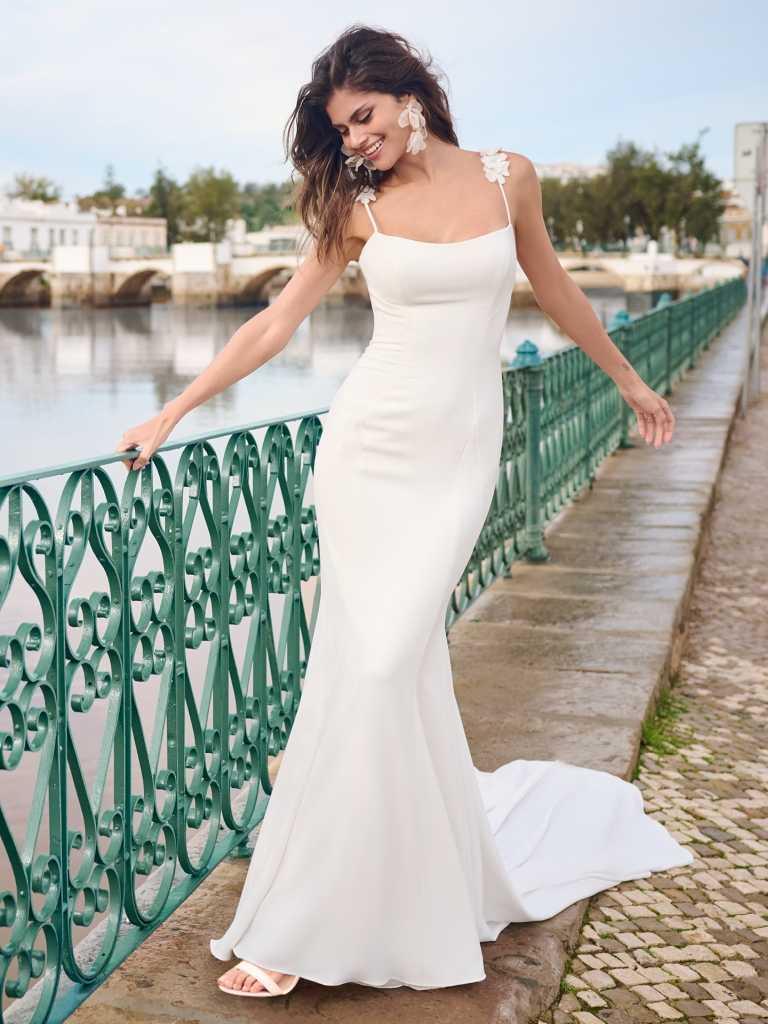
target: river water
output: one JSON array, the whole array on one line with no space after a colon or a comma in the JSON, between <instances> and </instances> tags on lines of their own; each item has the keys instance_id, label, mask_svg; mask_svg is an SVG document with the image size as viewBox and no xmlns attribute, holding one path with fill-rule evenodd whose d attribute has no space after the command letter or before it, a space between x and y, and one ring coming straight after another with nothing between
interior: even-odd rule
<instances>
[{"instance_id":1,"label":"river water","mask_svg":"<svg viewBox=\"0 0 768 1024\"><path fill-rule=\"evenodd\" d=\"M163 403L179 394L224 346L235 330L257 310L190 308L158 303L149 307L104 310L76 309L0 309L0 477L113 451L123 431L155 414ZM261 368L191 412L177 426L170 440L230 426L326 406L372 334L372 314L368 304L358 299L321 303L300 325L285 349ZM514 309L507 322L501 357L512 360L517 344L531 338L544 353L570 343L538 309ZM598 314L607 319L626 302L622 292L606 291L589 295Z\"/></svg>"}]
</instances>

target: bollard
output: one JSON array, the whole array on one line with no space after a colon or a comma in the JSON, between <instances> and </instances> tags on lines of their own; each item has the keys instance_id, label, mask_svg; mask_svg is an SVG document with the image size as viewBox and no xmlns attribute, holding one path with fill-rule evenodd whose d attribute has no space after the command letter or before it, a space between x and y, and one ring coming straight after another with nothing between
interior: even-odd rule
<instances>
[{"instance_id":1,"label":"bollard","mask_svg":"<svg viewBox=\"0 0 768 1024\"><path fill-rule=\"evenodd\" d=\"M632 318L628 312L628 311L622 309L614 313L611 319L608 329L608 333L632 322Z\"/></svg>"}]
</instances>

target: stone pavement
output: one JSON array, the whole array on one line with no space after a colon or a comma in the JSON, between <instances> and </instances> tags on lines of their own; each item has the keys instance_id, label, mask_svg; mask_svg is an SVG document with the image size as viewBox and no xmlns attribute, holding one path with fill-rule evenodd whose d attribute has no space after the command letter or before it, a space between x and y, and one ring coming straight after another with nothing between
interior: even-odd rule
<instances>
[{"instance_id":1,"label":"stone pavement","mask_svg":"<svg viewBox=\"0 0 768 1024\"><path fill-rule=\"evenodd\" d=\"M658 451L644 444L612 455L600 468L595 485L560 514L545 536L553 560L541 565L515 564L509 579L498 580L452 628L449 637L456 692L476 766L487 770L513 758L555 758L632 778L644 727L661 691L679 665L692 584L739 395L746 314L743 309L670 397L678 424L673 442ZM509 925L494 943L483 943L487 976L484 982L428 991L371 988L353 984L324 986L303 980L287 999L238 999L219 992L214 979L227 968L209 954L207 941L229 925L248 861L226 860L70 1018L78 1024L167 1024L259 1021L277 1012L295 1021L322 1019L356 1024L417 1021L522 1024L539 1020L619 1020L624 1010L606 996L621 987L639 1012L662 1018L654 1003L674 1008L673 992L660 979L639 973L665 950L682 1000L725 1002L726 983L731 1003L744 998L759 1004L759 989L742 987L764 950L750 957L743 927L759 928L758 893L744 890L760 887L759 836L745 828L746 801L758 798L753 761L760 749L756 734L729 752L738 768L709 777L689 794L687 772L723 768L719 720L712 720L714 705L687 749L688 762L646 756L645 776L657 782L648 810L674 818L677 834L695 829L691 842L701 857L705 848L713 855L701 877L702 864L654 876L652 890L639 880L600 896L586 941L623 963L566 961L577 943L589 900L579 901L546 921ZM734 722L741 715L747 729L760 703L757 676L748 674L743 640L736 656L725 646L736 631L721 616L702 639L707 671L726 668ZM737 600L744 614L757 614L756 592L742 598L737 583L721 576L718 607ZM729 785L739 789L704 825L687 820ZM754 545L758 506L738 539L751 568L760 568ZM729 879L720 861L726 834L736 877ZM553 1010L565 967L570 988ZM679 933L690 919L694 931L682 941ZM755 804L753 828L766 812ZM751 686L741 707L739 686ZM657 896L659 892L675 897L676 905ZM662 923L653 907L671 916ZM723 985L710 993L703 982Z\"/></svg>"},{"instance_id":2,"label":"stone pavement","mask_svg":"<svg viewBox=\"0 0 768 1024\"><path fill-rule=\"evenodd\" d=\"M555 1010L540 1017L547 1024L582 1024L678 1021L754 1024L768 1020L768 750L765 745L768 711L768 382L768 345L763 344L762 399L735 425L688 616L688 638L667 712L650 747L643 752L637 783L644 796L646 809L697 854L693 865L617 886L593 898Z\"/></svg>"}]
</instances>

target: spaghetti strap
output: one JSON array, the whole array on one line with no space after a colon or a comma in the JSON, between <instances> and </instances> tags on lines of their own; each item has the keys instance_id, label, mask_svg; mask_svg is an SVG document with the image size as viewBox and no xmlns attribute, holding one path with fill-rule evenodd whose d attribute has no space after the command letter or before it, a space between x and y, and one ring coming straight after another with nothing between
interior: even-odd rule
<instances>
[{"instance_id":1,"label":"spaghetti strap","mask_svg":"<svg viewBox=\"0 0 768 1024\"><path fill-rule=\"evenodd\" d=\"M499 186L501 191L505 206L507 215L507 219L508 225L512 224L510 211L505 191L502 183L499 181Z\"/></svg>"},{"instance_id":2,"label":"spaghetti strap","mask_svg":"<svg viewBox=\"0 0 768 1024\"><path fill-rule=\"evenodd\" d=\"M355 196L355 201L363 204L373 227L374 232L378 232L378 226L374 217L370 209L370 202L376 199L376 193L372 186L366 186Z\"/></svg>"},{"instance_id":3,"label":"spaghetti strap","mask_svg":"<svg viewBox=\"0 0 768 1024\"><path fill-rule=\"evenodd\" d=\"M378 231L378 227L368 204L364 204L364 205L373 226L374 231Z\"/></svg>"},{"instance_id":4,"label":"spaghetti strap","mask_svg":"<svg viewBox=\"0 0 768 1024\"><path fill-rule=\"evenodd\" d=\"M505 152L496 146L491 149L480 150L486 178L490 181L496 181L499 185L507 215L508 226L512 226L511 216L507 198L503 185L506 178L509 174L509 167L508 158Z\"/></svg>"}]
</instances>

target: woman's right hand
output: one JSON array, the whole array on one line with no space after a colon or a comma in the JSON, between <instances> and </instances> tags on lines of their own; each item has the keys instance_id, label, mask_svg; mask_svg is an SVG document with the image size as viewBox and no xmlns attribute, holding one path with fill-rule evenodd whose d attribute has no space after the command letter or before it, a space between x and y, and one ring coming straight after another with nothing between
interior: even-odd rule
<instances>
[{"instance_id":1,"label":"woman's right hand","mask_svg":"<svg viewBox=\"0 0 768 1024\"><path fill-rule=\"evenodd\" d=\"M139 470L144 467L158 448L162 445L178 422L179 418L167 405L155 416L125 431L115 451L125 451L138 447L142 449L134 460L121 460L127 470Z\"/></svg>"}]
</instances>

